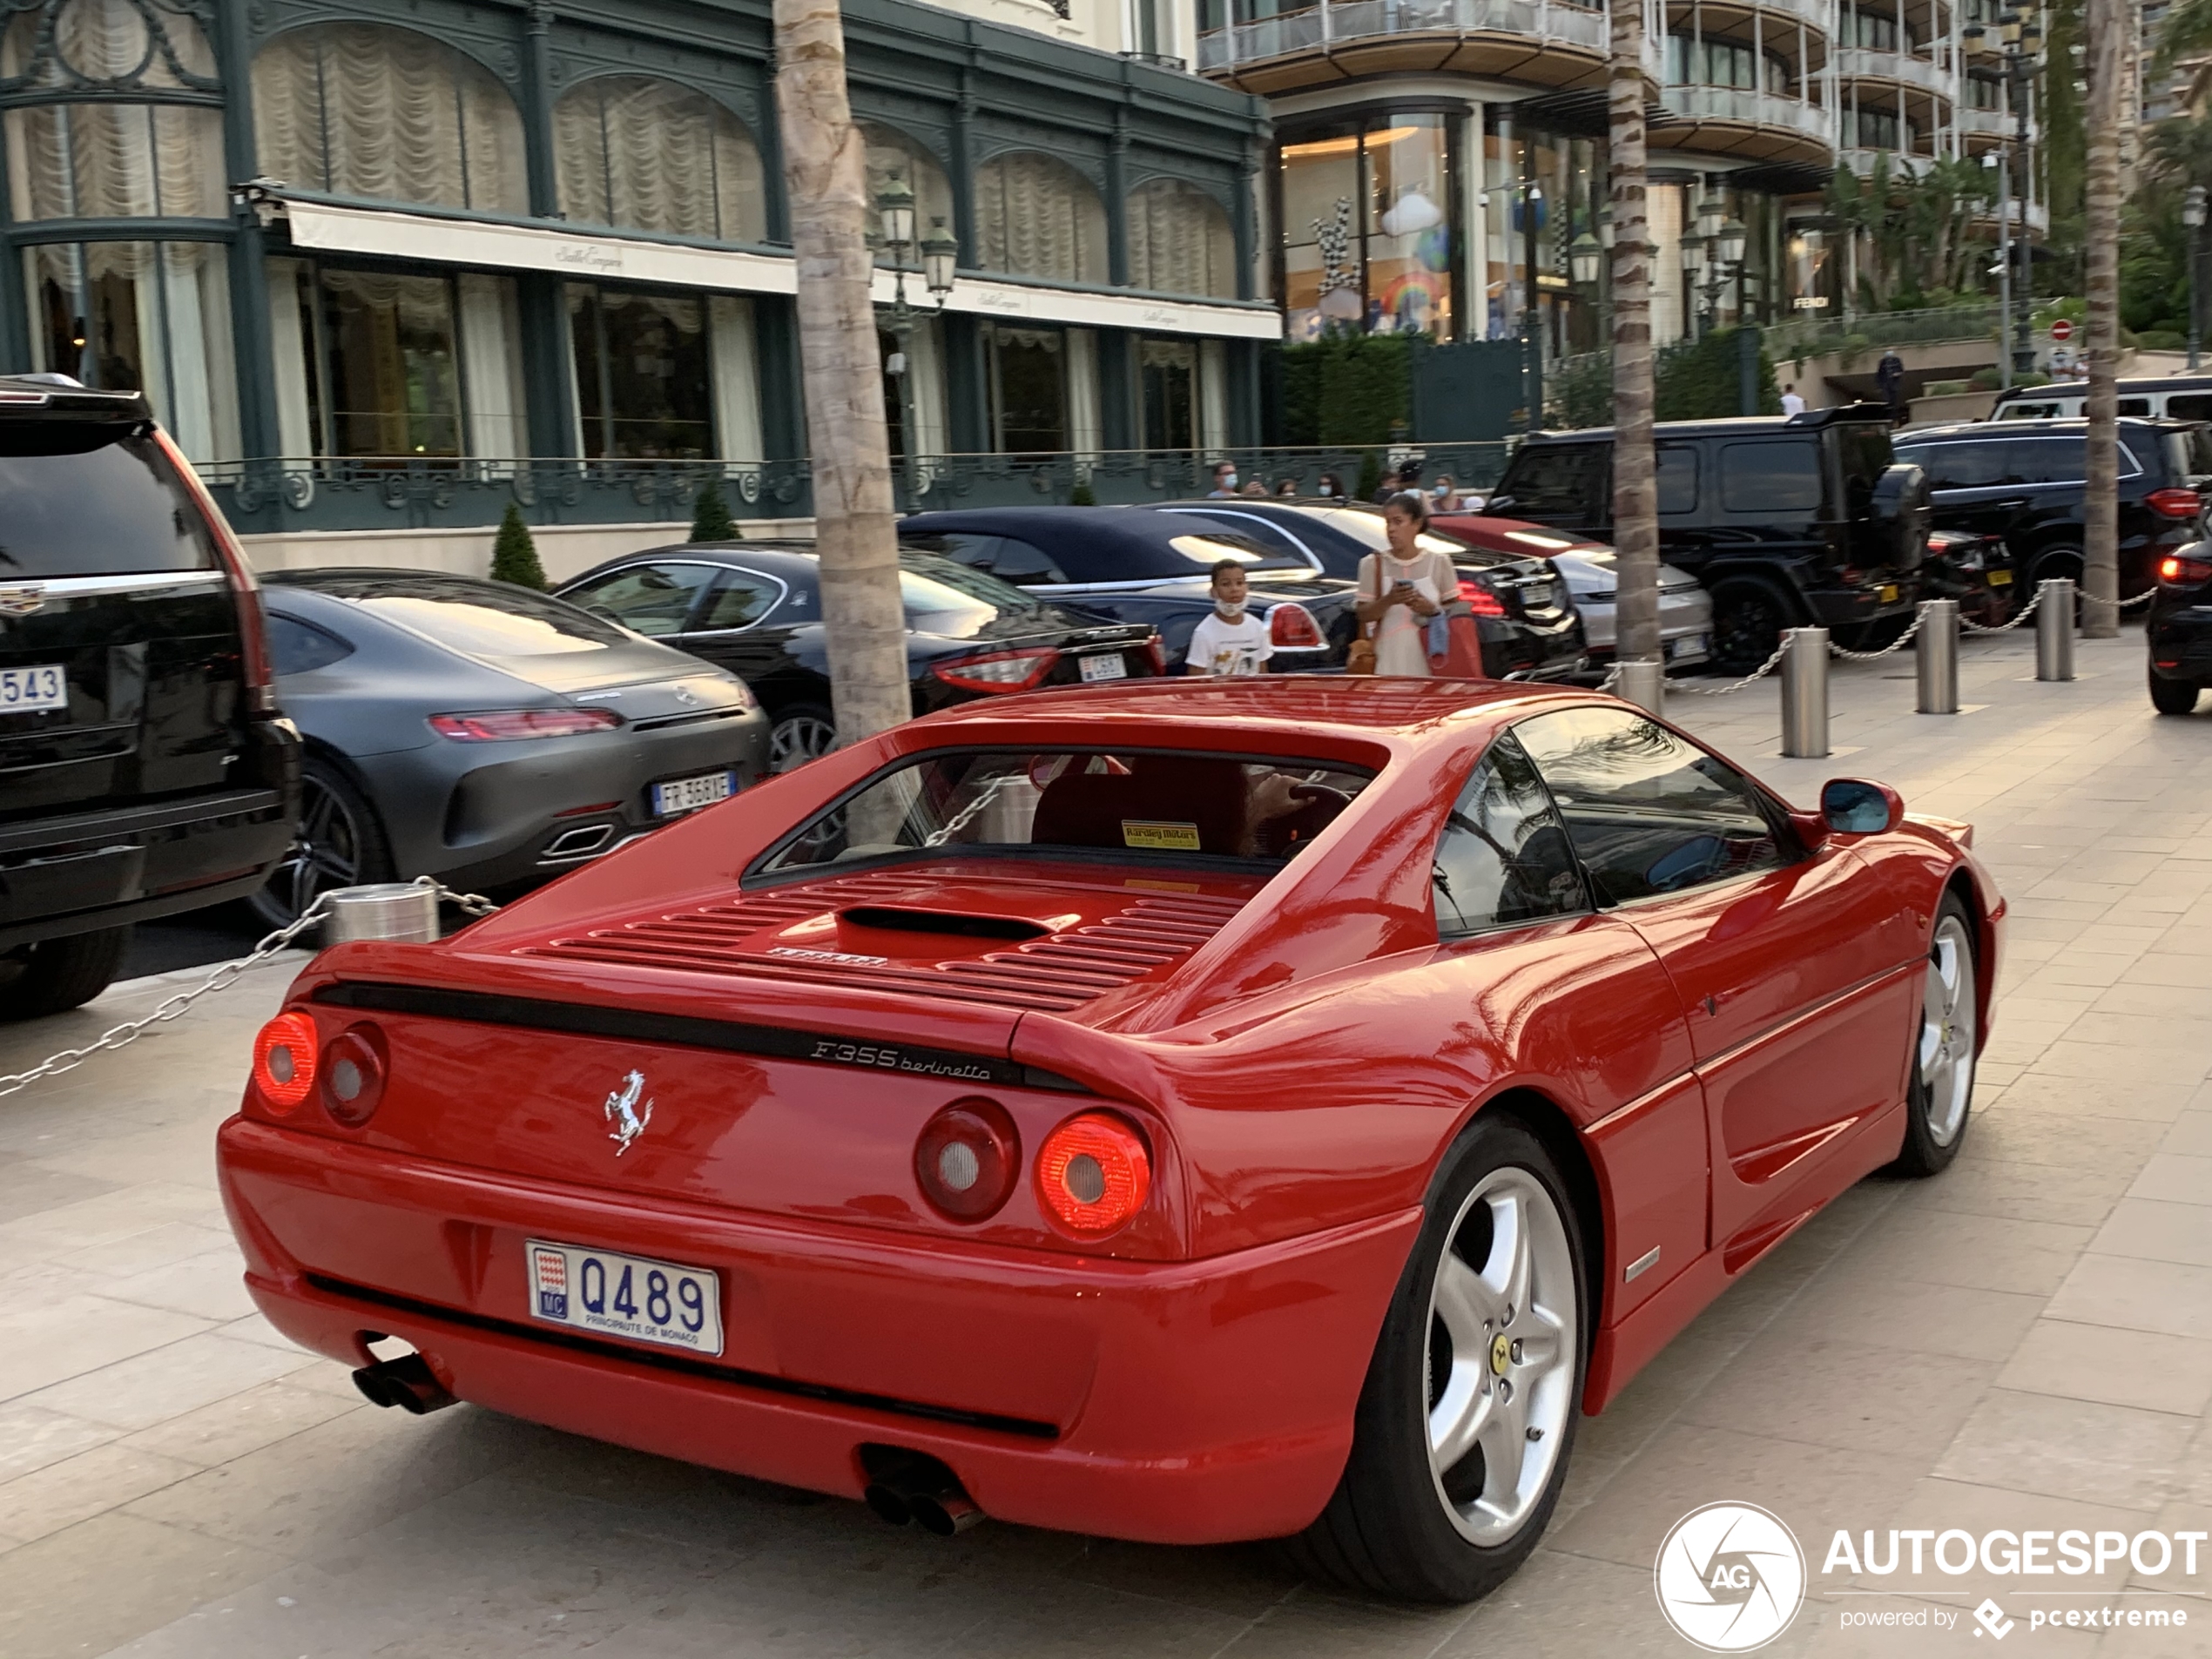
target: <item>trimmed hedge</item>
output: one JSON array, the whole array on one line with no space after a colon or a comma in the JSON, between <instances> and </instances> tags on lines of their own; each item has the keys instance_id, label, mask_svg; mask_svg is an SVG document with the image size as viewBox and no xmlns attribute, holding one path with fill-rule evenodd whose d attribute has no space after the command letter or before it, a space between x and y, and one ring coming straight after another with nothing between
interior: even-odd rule
<instances>
[{"instance_id":1,"label":"trimmed hedge","mask_svg":"<svg viewBox=\"0 0 2212 1659\"><path fill-rule=\"evenodd\" d=\"M1279 353L1282 393L1282 442L1288 446L1345 447L1392 442L1393 429L1411 426L1413 341L1411 335L1338 334L1316 341L1282 347Z\"/></svg>"}]
</instances>

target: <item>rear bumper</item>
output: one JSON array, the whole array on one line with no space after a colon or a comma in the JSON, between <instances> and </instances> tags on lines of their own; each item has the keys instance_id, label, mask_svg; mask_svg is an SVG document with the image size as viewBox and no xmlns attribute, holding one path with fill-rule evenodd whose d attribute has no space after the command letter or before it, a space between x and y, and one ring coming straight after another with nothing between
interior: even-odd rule
<instances>
[{"instance_id":1,"label":"rear bumper","mask_svg":"<svg viewBox=\"0 0 2212 1659\"><path fill-rule=\"evenodd\" d=\"M2212 604L2166 606L2161 600L2153 600L2153 612L2147 624L2151 671L2167 679L2212 684Z\"/></svg>"},{"instance_id":2,"label":"rear bumper","mask_svg":"<svg viewBox=\"0 0 2212 1659\"><path fill-rule=\"evenodd\" d=\"M1524 618L1476 617L1485 673L1493 678L1546 680L1564 679L1581 671L1586 660L1585 640L1580 619L1570 610L1554 621L1541 623Z\"/></svg>"},{"instance_id":3,"label":"rear bumper","mask_svg":"<svg viewBox=\"0 0 2212 1659\"><path fill-rule=\"evenodd\" d=\"M920 1239L850 1227L806 1229L705 1208L504 1178L233 1117L218 1137L224 1198L247 1260L246 1285L268 1318L293 1340L354 1366L364 1364L365 1332L408 1340L458 1398L589 1437L818 1491L859 1496L862 1445L899 1446L942 1459L987 1513L1008 1521L1186 1545L1286 1534L1311 1522L1333 1491L1350 1446L1353 1413L1378 1329L1421 1217L1416 1210L1202 1263L1133 1263ZM678 1360L531 1323L521 1287L521 1240L531 1236L589 1243L713 1269L722 1276L727 1344L721 1361ZM778 1358L793 1350L813 1355L802 1372Z\"/></svg>"},{"instance_id":4,"label":"rear bumper","mask_svg":"<svg viewBox=\"0 0 2212 1659\"><path fill-rule=\"evenodd\" d=\"M1910 578L1885 585L1894 591L1894 598L1883 599L1881 586L1869 588L1844 587L1806 588L1804 594L1814 614L1817 625L1831 628L1868 623L1891 616L1910 614L1916 609L1920 594L1919 581Z\"/></svg>"},{"instance_id":5,"label":"rear bumper","mask_svg":"<svg viewBox=\"0 0 2212 1659\"><path fill-rule=\"evenodd\" d=\"M287 789L241 788L174 801L149 803L10 824L0 829L0 948L127 924L227 900L255 891L290 845L297 796Z\"/></svg>"}]
</instances>

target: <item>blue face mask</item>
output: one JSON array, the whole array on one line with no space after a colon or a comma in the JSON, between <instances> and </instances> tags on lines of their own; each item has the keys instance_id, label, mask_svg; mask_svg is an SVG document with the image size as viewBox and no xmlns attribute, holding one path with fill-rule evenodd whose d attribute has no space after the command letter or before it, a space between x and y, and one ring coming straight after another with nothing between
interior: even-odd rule
<instances>
[{"instance_id":1,"label":"blue face mask","mask_svg":"<svg viewBox=\"0 0 2212 1659\"><path fill-rule=\"evenodd\" d=\"M1225 490L1237 489L1238 481L1237 473L1231 471L1222 475L1217 487Z\"/></svg>"}]
</instances>

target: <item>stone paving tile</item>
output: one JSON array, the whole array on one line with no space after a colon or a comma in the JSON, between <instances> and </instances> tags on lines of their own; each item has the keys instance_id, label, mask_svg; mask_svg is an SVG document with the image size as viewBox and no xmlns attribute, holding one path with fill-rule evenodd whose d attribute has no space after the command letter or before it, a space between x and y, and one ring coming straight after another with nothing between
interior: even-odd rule
<instances>
[{"instance_id":1,"label":"stone paving tile","mask_svg":"<svg viewBox=\"0 0 2212 1659\"><path fill-rule=\"evenodd\" d=\"M217 1332L207 1332L74 1377L24 1398L22 1402L125 1430L144 1429L315 1363L309 1356L228 1339Z\"/></svg>"},{"instance_id":2,"label":"stone paving tile","mask_svg":"<svg viewBox=\"0 0 2212 1659\"><path fill-rule=\"evenodd\" d=\"M2002 1388L2137 1407L2196 1419L2212 1404L2212 1341L2154 1332L2116 1330L2047 1318L2037 1321L1996 1381Z\"/></svg>"},{"instance_id":3,"label":"stone paving tile","mask_svg":"<svg viewBox=\"0 0 2212 1659\"><path fill-rule=\"evenodd\" d=\"M34 1540L64 1529L193 1474L196 1466L116 1442L97 1447L0 1484L0 1530L19 1539Z\"/></svg>"},{"instance_id":4,"label":"stone paving tile","mask_svg":"<svg viewBox=\"0 0 2212 1659\"><path fill-rule=\"evenodd\" d=\"M206 1467L223 1464L347 1413L371 1409L356 1395L351 1399L273 1382L232 1394L125 1437L124 1445Z\"/></svg>"},{"instance_id":5,"label":"stone paving tile","mask_svg":"<svg viewBox=\"0 0 2212 1659\"><path fill-rule=\"evenodd\" d=\"M2112 1506L2155 1510L2179 1494L2182 1457L2197 1426L2195 1417L1998 1389L1979 1401L1946 1453L1933 1466L1939 1478L2011 1487L2070 1500L2089 1493Z\"/></svg>"},{"instance_id":6,"label":"stone paving tile","mask_svg":"<svg viewBox=\"0 0 2212 1659\"><path fill-rule=\"evenodd\" d=\"M2212 1206L2201 1204L2178 1204L2132 1197L2123 1199L2097 1234L2093 1248L2102 1255L2138 1258L2212 1267Z\"/></svg>"},{"instance_id":7,"label":"stone paving tile","mask_svg":"<svg viewBox=\"0 0 2212 1659\"><path fill-rule=\"evenodd\" d=\"M2212 1339L2212 1267L2093 1254L2085 1254L2048 1305L2050 1316L2089 1324Z\"/></svg>"},{"instance_id":8,"label":"stone paving tile","mask_svg":"<svg viewBox=\"0 0 2212 1659\"><path fill-rule=\"evenodd\" d=\"M285 1565L280 1558L183 1529L161 1526L118 1513L111 1513L0 1554L0 1651L12 1659L74 1659L77 1655L98 1654L270 1575ZM227 1647L219 1651L248 1659L247 1650Z\"/></svg>"}]
</instances>

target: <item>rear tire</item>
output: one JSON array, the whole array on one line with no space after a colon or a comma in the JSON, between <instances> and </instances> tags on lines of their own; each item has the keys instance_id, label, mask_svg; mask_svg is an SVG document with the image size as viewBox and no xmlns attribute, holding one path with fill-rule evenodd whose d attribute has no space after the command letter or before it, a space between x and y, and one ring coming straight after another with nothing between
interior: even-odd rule
<instances>
[{"instance_id":1,"label":"rear tire","mask_svg":"<svg viewBox=\"0 0 2212 1659\"><path fill-rule=\"evenodd\" d=\"M2158 713L2166 716L2188 716L2195 711L2202 687L2195 681L2168 678L2152 670L2147 674L2150 701Z\"/></svg>"},{"instance_id":2,"label":"rear tire","mask_svg":"<svg viewBox=\"0 0 2212 1659\"><path fill-rule=\"evenodd\" d=\"M374 806L339 767L320 756L310 756L302 765L300 817L292 846L264 886L247 900L259 919L272 928L287 926L323 893L346 887L393 880L394 868L387 837Z\"/></svg>"},{"instance_id":3,"label":"rear tire","mask_svg":"<svg viewBox=\"0 0 2212 1659\"><path fill-rule=\"evenodd\" d=\"M1559 1498L1571 1453L1588 1360L1588 1302L1581 1225L1554 1160L1540 1141L1510 1116L1485 1113L1446 1154L1419 1238L1389 1306L1355 1413L1353 1446L1338 1487L1319 1518L1285 1547L1301 1571L1361 1593L1426 1602L1469 1602L1501 1586L1536 1547Z\"/></svg>"},{"instance_id":4,"label":"rear tire","mask_svg":"<svg viewBox=\"0 0 2212 1659\"><path fill-rule=\"evenodd\" d=\"M839 741L832 711L812 704L794 704L778 711L772 717L770 733L768 770L772 773L786 772L833 751Z\"/></svg>"},{"instance_id":5,"label":"rear tire","mask_svg":"<svg viewBox=\"0 0 2212 1659\"><path fill-rule=\"evenodd\" d=\"M1941 1172L1953 1161L1965 1137L1970 1117L1979 1031L1979 989L1973 925L1965 906L1954 894L1946 895L1937 913L1924 980L1921 1017L1915 1024L1903 1145L1891 1170L1905 1177L1924 1177Z\"/></svg>"},{"instance_id":6,"label":"rear tire","mask_svg":"<svg viewBox=\"0 0 2212 1659\"><path fill-rule=\"evenodd\" d=\"M127 950L133 929L125 926L62 937L30 945L14 959L15 972L0 985L0 1022L27 1020L73 1009L99 995L114 980Z\"/></svg>"},{"instance_id":7,"label":"rear tire","mask_svg":"<svg viewBox=\"0 0 2212 1659\"><path fill-rule=\"evenodd\" d=\"M1783 631L1795 624L1797 607L1777 587L1756 578L1742 577L1722 580L1712 591L1713 619L1713 662L1719 671L1732 677L1750 673L1766 662L1781 645Z\"/></svg>"}]
</instances>

